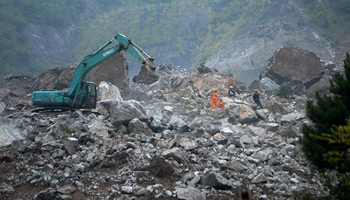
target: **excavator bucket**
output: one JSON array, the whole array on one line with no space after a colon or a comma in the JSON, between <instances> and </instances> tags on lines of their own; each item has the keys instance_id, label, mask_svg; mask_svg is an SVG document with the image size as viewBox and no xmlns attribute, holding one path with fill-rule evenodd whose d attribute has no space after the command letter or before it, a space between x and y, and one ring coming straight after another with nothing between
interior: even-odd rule
<instances>
[{"instance_id":1,"label":"excavator bucket","mask_svg":"<svg viewBox=\"0 0 350 200\"><path fill-rule=\"evenodd\" d=\"M149 85L154 83L158 81L160 76L156 75L156 70L153 64L153 62L151 65L147 63L146 62L143 66L142 64L140 71L138 75L133 78L133 82L141 84L144 84Z\"/></svg>"}]
</instances>

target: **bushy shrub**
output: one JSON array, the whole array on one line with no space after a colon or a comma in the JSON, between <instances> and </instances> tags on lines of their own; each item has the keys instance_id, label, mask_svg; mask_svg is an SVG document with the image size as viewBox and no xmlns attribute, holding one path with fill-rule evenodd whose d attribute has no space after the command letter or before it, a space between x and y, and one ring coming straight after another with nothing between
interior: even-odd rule
<instances>
[{"instance_id":1,"label":"bushy shrub","mask_svg":"<svg viewBox=\"0 0 350 200\"><path fill-rule=\"evenodd\" d=\"M205 63L201 63L199 67L197 69L198 72L202 74L204 74L212 72L212 71L209 67L205 66Z\"/></svg>"}]
</instances>

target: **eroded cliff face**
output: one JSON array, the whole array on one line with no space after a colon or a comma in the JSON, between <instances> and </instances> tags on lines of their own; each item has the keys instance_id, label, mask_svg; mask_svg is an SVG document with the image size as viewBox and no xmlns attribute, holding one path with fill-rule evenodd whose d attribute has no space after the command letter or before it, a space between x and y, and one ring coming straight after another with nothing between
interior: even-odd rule
<instances>
[{"instance_id":1,"label":"eroded cliff face","mask_svg":"<svg viewBox=\"0 0 350 200\"><path fill-rule=\"evenodd\" d=\"M206 64L211 67L217 69L222 72L230 72L237 76L238 80L248 83L252 82L259 74L263 66L267 64L268 59L272 56L275 51L283 46L297 46L303 49L314 52L321 60L330 61L334 60L334 51L328 41L322 38L320 32L313 28L300 7L291 1L277 1L266 6L264 10L253 19L251 24L243 25L231 42L216 55L211 58Z\"/></svg>"},{"instance_id":2,"label":"eroded cliff face","mask_svg":"<svg viewBox=\"0 0 350 200\"><path fill-rule=\"evenodd\" d=\"M32 23L28 23L24 29L22 34L26 37L28 45L31 51L31 56L34 57L35 61L38 66L44 66L45 68L49 68L55 66L70 64L78 61L74 56L74 52L81 41L80 35L83 30L79 30L78 27L81 20L93 19L99 14L103 13L103 10L96 0L87 0L84 9L77 14L77 18L75 20L71 21L69 26L63 27L59 27L52 25L38 24Z\"/></svg>"}]
</instances>

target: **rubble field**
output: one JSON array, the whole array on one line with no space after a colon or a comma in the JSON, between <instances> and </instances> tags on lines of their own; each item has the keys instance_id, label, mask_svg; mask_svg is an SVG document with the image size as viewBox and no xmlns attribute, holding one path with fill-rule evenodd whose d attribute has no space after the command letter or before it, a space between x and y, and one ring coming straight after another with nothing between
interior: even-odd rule
<instances>
[{"instance_id":1,"label":"rubble field","mask_svg":"<svg viewBox=\"0 0 350 200\"><path fill-rule=\"evenodd\" d=\"M187 74L177 67L169 64L159 66L160 81L148 86L136 85L120 90L110 83L102 81L99 85L99 100L96 110L53 113L46 112L36 113L31 112L30 91L15 94L12 88L3 90L0 106L0 199L178 199L193 200L214 199L219 200L239 198L239 191L250 190L254 199L287 199L295 193L308 192L320 197L327 192L322 185L318 174L310 170L301 152L298 141L302 124L308 122L305 116L304 109L307 97L294 95L289 101L272 95L262 94L261 99L264 109L258 109L252 100L252 94L243 83L238 82L227 76L213 72L209 74ZM225 108L210 109L210 93L213 87L218 88L218 93L226 103ZM237 93L235 99L228 99L227 88L233 84Z\"/></svg>"}]
</instances>

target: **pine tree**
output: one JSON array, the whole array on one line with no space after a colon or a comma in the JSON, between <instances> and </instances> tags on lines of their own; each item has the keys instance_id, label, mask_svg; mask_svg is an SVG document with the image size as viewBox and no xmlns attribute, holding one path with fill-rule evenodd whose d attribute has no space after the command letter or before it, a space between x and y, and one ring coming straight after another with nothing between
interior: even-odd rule
<instances>
[{"instance_id":1,"label":"pine tree","mask_svg":"<svg viewBox=\"0 0 350 200\"><path fill-rule=\"evenodd\" d=\"M316 92L315 101L308 101L306 107L306 116L312 121L311 125L304 125L302 130L303 134L300 141L304 153L307 159L320 171L331 170L336 172L337 179L326 177L328 173L325 173L325 184L328 188L332 197L331 199L350 199L350 58L348 53L344 62L344 76L339 73L338 72L330 82L330 94L321 96Z\"/></svg>"},{"instance_id":2,"label":"pine tree","mask_svg":"<svg viewBox=\"0 0 350 200\"><path fill-rule=\"evenodd\" d=\"M349 126L350 114L350 59L348 53L344 62L344 70L345 76L343 76L338 72L331 81L330 91L332 95L322 95L316 94L316 102L308 101L306 107L306 116L313 122L312 125L304 125L302 130L303 136L301 139L302 148L307 158L318 168L331 169L335 169L340 172L350 172L350 137L346 132L338 131L344 127Z\"/></svg>"}]
</instances>

